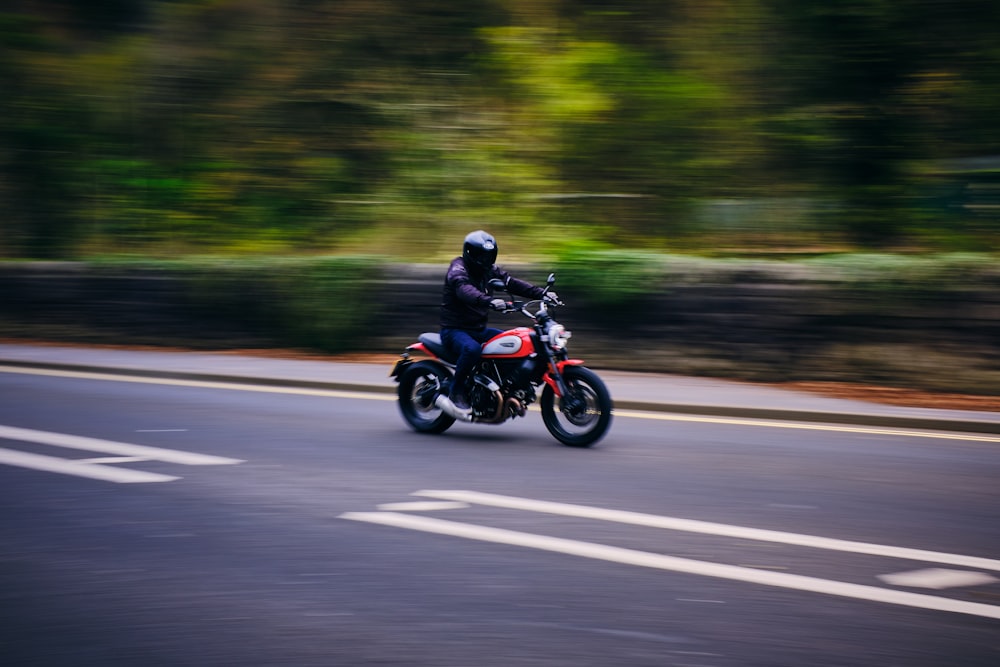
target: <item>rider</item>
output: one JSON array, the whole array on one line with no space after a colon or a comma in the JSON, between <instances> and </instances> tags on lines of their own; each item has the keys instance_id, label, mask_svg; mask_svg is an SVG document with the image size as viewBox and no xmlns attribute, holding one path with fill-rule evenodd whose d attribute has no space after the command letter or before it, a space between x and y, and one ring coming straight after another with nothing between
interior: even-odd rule
<instances>
[{"instance_id":1,"label":"rider","mask_svg":"<svg viewBox=\"0 0 1000 667\"><path fill-rule=\"evenodd\" d=\"M441 311L441 337L444 344L457 359L450 395L439 397L439 406L457 418L465 420L471 419L471 411L464 389L467 378L481 356L481 345L503 331L487 327L489 309L503 311L508 307L503 298L494 297L490 280L497 279L502 280L508 292L529 298L540 299L547 294L544 289L514 277L495 265L498 252L497 242L493 236L479 229L465 236L462 255L451 262L445 278ZM547 297L557 300L556 293L549 291Z\"/></svg>"}]
</instances>

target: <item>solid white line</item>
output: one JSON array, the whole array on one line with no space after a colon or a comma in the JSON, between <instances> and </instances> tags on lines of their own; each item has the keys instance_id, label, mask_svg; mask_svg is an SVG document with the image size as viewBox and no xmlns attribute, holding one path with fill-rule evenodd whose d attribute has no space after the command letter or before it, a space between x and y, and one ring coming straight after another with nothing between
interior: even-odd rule
<instances>
[{"instance_id":1,"label":"solid white line","mask_svg":"<svg viewBox=\"0 0 1000 667\"><path fill-rule=\"evenodd\" d=\"M0 425L0 439L5 439L51 445L72 449L92 451L121 456L134 456L185 465L225 465L242 463L242 460L202 454L104 440L80 436L40 431Z\"/></svg>"},{"instance_id":2,"label":"solid white line","mask_svg":"<svg viewBox=\"0 0 1000 667\"><path fill-rule=\"evenodd\" d=\"M396 395L340 390L327 390L220 382L146 377L90 372L56 370L0 365L0 372L45 376L190 387L269 393L383 401L397 401ZM621 410L615 410L615 417L665 421L737 425L759 427L853 433L980 442L1000 443L1000 436L884 428L858 427L787 421L700 416Z\"/></svg>"},{"instance_id":3,"label":"solid white line","mask_svg":"<svg viewBox=\"0 0 1000 667\"><path fill-rule=\"evenodd\" d=\"M679 572L857 599L1000 619L1000 607L926 595L796 575L693 560L592 543L449 521L422 516L387 512L349 512L339 516L345 519L385 525L488 542L512 545L643 567Z\"/></svg>"},{"instance_id":4,"label":"solid white line","mask_svg":"<svg viewBox=\"0 0 1000 667\"><path fill-rule=\"evenodd\" d=\"M231 390L264 393L286 394L370 400L394 401L398 398L393 394L375 394L364 392L337 390L326 390L291 387L284 387L236 383L134 376L89 372L54 370L0 365L0 372L94 380L123 382Z\"/></svg>"},{"instance_id":5,"label":"solid white line","mask_svg":"<svg viewBox=\"0 0 1000 667\"><path fill-rule=\"evenodd\" d=\"M498 507L601 520L641 526L779 543L823 549L945 564L1000 571L1000 560L907 548L851 541L671 517L514 497L470 491L422 490L411 495Z\"/></svg>"},{"instance_id":6,"label":"solid white line","mask_svg":"<svg viewBox=\"0 0 1000 667\"><path fill-rule=\"evenodd\" d=\"M148 472L102 466L96 464L28 453L11 450L0 449L0 464L4 464L43 471L77 476L105 481L120 483L136 483L165 482L181 479L178 477Z\"/></svg>"},{"instance_id":7,"label":"solid white line","mask_svg":"<svg viewBox=\"0 0 1000 667\"><path fill-rule=\"evenodd\" d=\"M1000 436L982 435L925 430L916 430L854 426L786 421L738 418L696 416L619 410L615 410L615 418L625 417L661 421L674 421L734 425L834 432L855 433L874 435L889 435L899 437L910 437L981 442L1000 443Z\"/></svg>"}]
</instances>

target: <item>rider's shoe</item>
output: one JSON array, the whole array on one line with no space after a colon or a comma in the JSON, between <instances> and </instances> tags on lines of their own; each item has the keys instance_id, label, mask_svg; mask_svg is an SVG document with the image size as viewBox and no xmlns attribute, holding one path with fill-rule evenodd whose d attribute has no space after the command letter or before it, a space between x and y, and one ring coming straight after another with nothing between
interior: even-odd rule
<instances>
[{"instance_id":1,"label":"rider's shoe","mask_svg":"<svg viewBox=\"0 0 1000 667\"><path fill-rule=\"evenodd\" d=\"M466 398L462 392L454 391L450 394L449 398L454 405L459 411L471 413L471 408Z\"/></svg>"},{"instance_id":2,"label":"rider's shoe","mask_svg":"<svg viewBox=\"0 0 1000 667\"><path fill-rule=\"evenodd\" d=\"M469 422L472 418L472 410L462 401L465 407L460 407L450 397L440 394L435 401L436 406L457 420ZM462 397L457 397L460 401Z\"/></svg>"}]
</instances>

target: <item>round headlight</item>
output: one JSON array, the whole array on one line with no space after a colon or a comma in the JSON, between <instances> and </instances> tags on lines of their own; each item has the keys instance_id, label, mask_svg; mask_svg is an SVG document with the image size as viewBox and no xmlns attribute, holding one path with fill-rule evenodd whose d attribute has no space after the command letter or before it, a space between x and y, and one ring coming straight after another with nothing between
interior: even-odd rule
<instances>
[{"instance_id":1,"label":"round headlight","mask_svg":"<svg viewBox=\"0 0 1000 667\"><path fill-rule=\"evenodd\" d=\"M552 348L558 350L565 348L571 335L561 324L553 323L548 330L549 341Z\"/></svg>"}]
</instances>

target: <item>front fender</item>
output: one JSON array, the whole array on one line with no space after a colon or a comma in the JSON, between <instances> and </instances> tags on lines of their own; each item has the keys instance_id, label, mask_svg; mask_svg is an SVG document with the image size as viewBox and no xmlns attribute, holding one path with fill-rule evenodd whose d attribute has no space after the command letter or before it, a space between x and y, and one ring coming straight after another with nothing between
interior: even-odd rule
<instances>
[{"instance_id":1,"label":"front fender","mask_svg":"<svg viewBox=\"0 0 1000 667\"><path fill-rule=\"evenodd\" d=\"M550 372L546 372L543 376L543 382L552 389L552 390L557 398L563 396L557 382ZM556 362L557 369L560 375L563 373L565 366L579 366L584 364L584 361L580 359L567 359Z\"/></svg>"}]
</instances>

